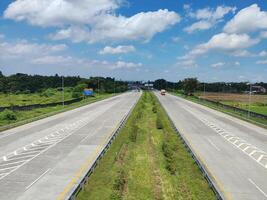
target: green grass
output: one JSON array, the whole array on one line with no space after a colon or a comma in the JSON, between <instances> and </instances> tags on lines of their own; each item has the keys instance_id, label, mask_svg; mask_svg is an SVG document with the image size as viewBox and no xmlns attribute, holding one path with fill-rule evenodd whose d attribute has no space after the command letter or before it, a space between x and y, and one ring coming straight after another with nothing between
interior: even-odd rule
<instances>
[{"instance_id":1,"label":"green grass","mask_svg":"<svg viewBox=\"0 0 267 200\"><path fill-rule=\"evenodd\" d=\"M55 89L50 88L42 92L26 94L13 94L7 93L9 94L0 93L0 106L3 107L11 106L16 105L20 106L36 104L44 104L49 103L58 102L62 101L62 92ZM64 96L65 100L69 100L73 99L72 96L72 88L71 88L66 87L64 92Z\"/></svg>"},{"instance_id":2,"label":"green grass","mask_svg":"<svg viewBox=\"0 0 267 200\"><path fill-rule=\"evenodd\" d=\"M171 126L170 122L153 94L145 92L130 116L125 126L121 131L112 145L95 169L84 189L78 196L77 200L103 200L116 199L139 200L147 199L186 200L204 200L215 199L215 195L204 178L196 165ZM161 126L157 128L159 122Z\"/></svg>"},{"instance_id":3,"label":"green grass","mask_svg":"<svg viewBox=\"0 0 267 200\"><path fill-rule=\"evenodd\" d=\"M250 107L250 110L253 112L265 115L267 116L267 104L260 103L256 102L257 103L252 103ZM220 103L232 106L246 110L249 110L249 104L247 103L232 101L221 101Z\"/></svg>"},{"instance_id":4,"label":"green grass","mask_svg":"<svg viewBox=\"0 0 267 200\"><path fill-rule=\"evenodd\" d=\"M31 110L27 111L13 111L14 115L15 113L16 119L14 120L9 120L2 116L4 112L0 112L0 131L6 130L21 125L53 115L62 112L69 110L95 102L109 97L113 96L113 94L100 94L93 97L89 97L79 102L74 103L69 105L65 105L64 107L61 105L51 107L41 108Z\"/></svg>"},{"instance_id":5,"label":"green grass","mask_svg":"<svg viewBox=\"0 0 267 200\"><path fill-rule=\"evenodd\" d=\"M186 99L199 104L204 105L208 107L222 112L233 116L238 118L249 122L255 124L264 128L267 128L267 120L264 119L251 116L248 119L248 115L242 112L234 111L235 110L226 109L220 106L217 106L216 104L205 101L201 101L203 100L197 98L193 96L186 96L180 93L170 93L172 94ZM254 110L257 109L261 109L259 108L254 108ZM251 111L253 111L252 108Z\"/></svg>"}]
</instances>

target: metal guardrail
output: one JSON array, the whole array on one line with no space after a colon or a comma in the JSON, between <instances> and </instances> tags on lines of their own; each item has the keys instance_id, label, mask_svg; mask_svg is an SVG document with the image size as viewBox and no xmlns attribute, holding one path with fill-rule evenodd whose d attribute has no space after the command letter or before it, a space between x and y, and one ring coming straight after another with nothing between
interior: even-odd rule
<instances>
[{"instance_id":1,"label":"metal guardrail","mask_svg":"<svg viewBox=\"0 0 267 200\"><path fill-rule=\"evenodd\" d=\"M107 151L113 142L120 131L122 127L124 127L125 124L130 115L135 107L139 100L139 97L138 99L134 104L130 110L127 114L120 122L118 127L114 132L112 135L112 136L101 152L98 156L93 164L89 170L86 174L82 179L74 191L72 192L70 196L65 199L71 200L75 200L80 191L84 188L85 185L88 181L89 177L93 172L95 168L101 159Z\"/></svg>"},{"instance_id":2,"label":"metal guardrail","mask_svg":"<svg viewBox=\"0 0 267 200\"><path fill-rule=\"evenodd\" d=\"M187 140L179 131L176 127L173 121L170 117L166 110L163 106L160 101L159 101L164 111L171 123L171 125L183 143L185 147L190 154L193 159L197 165L200 170L207 181L209 185L215 194L217 200L225 200L224 196L223 195L216 185L213 181L208 172L207 171L207 170L199 160L196 154L189 144Z\"/></svg>"},{"instance_id":3,"label":"metal guardrail","mask_svg":"<svg viewBox=\"0 0 267 200\"><path fill-rule=\"evenodd\" d=\"M237 113L241 113L245 115L247 115L249 111L249 115L253 117L259 118L267 120L267 116L262 114L257 113L252 111L250 111L243 109L233 106L228 105L215 101L205 99L201 98L198 98L200 101L207 102L214 104L214 105L219 106L223 108L231 110Z\"/></svg>"},{"instance_id":4,"label":"metal guardrail","mask_svg":"<svg viewBox=\"0 0 267 200\"><path fill-rule=\"evenodd\" d=\"M52 102L54 103L40 104L34 104L22 106L18 106L14 105L15 106L0 107L0 112L5 110L6 109L16 111L25 111L34 109L39 108L51 107L53 106L62 105L62 102ZM67 105L83 100L83 98L75 98L77 99L73 99L65 101L64 104Z\"/></svg>"}]
</instances>

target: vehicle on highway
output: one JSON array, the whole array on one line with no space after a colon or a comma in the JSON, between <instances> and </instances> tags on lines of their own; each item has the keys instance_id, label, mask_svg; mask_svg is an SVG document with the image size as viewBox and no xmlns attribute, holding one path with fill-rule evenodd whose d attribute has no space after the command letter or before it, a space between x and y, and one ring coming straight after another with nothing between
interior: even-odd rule
<instances>
[{"instance_id":1,"label":"vehicle on highway","mask_svg":"<svg viewBox=\"0 0 267 200\"><path fill-rule=\"evenodd\" d=\"M162 89L160 93L162 94L160 95L164 95L162 96L166 95L166 90Z\"/></svg>"}]
</instances>

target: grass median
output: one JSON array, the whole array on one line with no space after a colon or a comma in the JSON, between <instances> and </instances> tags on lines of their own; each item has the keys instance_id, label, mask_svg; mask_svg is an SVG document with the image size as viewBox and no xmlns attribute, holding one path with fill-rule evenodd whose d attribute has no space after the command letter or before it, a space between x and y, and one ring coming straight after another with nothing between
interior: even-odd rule
<instances>
[{"instance_id":1,"label":"grass median","mask_svg":"<svg viewBox=\"0 0 267 200\"><path fill-rule=\"evenodd\" d=\"M215 199L215 195L204 178L196 165L171 126L170 122L161 107L156 98L152 93L144 92L140 100L133 111L125 126L121 131L112 145L95 169L83 191L80 192L77 199L82 200L87 200L130 199L136 200L149 199L168 199L172 200L177 199L182 200Z\"/></svg>"}]
</instances>

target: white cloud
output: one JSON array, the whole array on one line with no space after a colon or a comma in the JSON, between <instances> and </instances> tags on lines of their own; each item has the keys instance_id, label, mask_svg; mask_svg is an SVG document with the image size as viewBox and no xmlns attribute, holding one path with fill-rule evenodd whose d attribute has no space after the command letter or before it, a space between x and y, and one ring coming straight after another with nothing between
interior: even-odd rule
<instances>
[{"instance_id":1,"label":"white cloud","mask_svg":"<svg viewBox=\"0 0 267 200\"><path fill-rule=\"evenodd\" d=\"M221 21L221 20L224 16L230 12L234 13L236 9L235 7L219 6L215 9L207 8L197 10L195 13L191 12L190 11L189 16L198 20L200 21L198 21L189 26L185 28L184 27L184 31L189 32L187 33L192 33L196 31L209 29L216 24Z\"/></svg>"},{"instance_id":2,"label":"white cloud","mask_svg":"<svg viewBox=\"0 0 267 200\"><path fill-rule=\"evenodd\" d=\"M65 44L51 45L47 44L43 44L31 43L25 40L21 40L16 42L10 43L4 42L0 43L0 57L5 58L11 58L18 57L23 58L28 56L31 57L48 55L54 53L61 52L67 49L68 48Z\"/></svg>"},{"instance_id":3,"label":"white cloud","mask_svg":"<svg viewBox=\"0 0 267 200\"><path fill-rule=\"evenodd\" d=\"M185 28L184 27L184 31L186 31L188 33L192 33L199 30L204 30L209 29L211 28L213 24L210 22L204 20L200 20L202 21L199 21Z\"/></svg>"},{"instance_id":4,"label":"white cloud","mask_svg":"<svg viewBox=\"0 0 267 200\"><path fill-rule=\"evenodd\" d=\"M176 13L165 9L152 12L141 12L129 17L127 17L120 15L116 15L115 11L120 7L123 1L121 0L81 0L77 1L63 0L17 0L9 5L4 13L4 17L18 21L26 21L33 25L48 27L53 26L61 28L55 33L49 37L55 40L69 39L75 42L79 42L84 41L92 43L95 42L112 40L116 41L121 40L141 40L148 41L156 34L164 31L164 30L180 21L180 16Z\"/></svg>"},{"instance_id":5,"label":"white cloud","mask_svg":"<svg viewBox=\"0 0 267 200\"><path fill-rule=\"evenodd\" d=\"M259 41L258 39L254 39L250 38L250 36L246 34L233 34L221 33L215 35L206 43L201 44L196 47L190 52L188 56L195 56L200 55L212 50L225 51L232 52L246 48L254 45L258 43Z\"/></svg>"},{"instance_id":6,"label":"white cloud","mask_svg":"<svg viewBox=\"0 0 267 200\"><path fill-rule=\"evenodd\" d=\"M183 7L183 9L188 10L191 8L190 4L184 4Z\"/></svg>"},{"instance_id":7,"label":"white cloud","mask_svg":"<svg viewBox=\"0 0 267 200\"><path fill-rule=\"evenodd\" d=\"M83 26L83 27L72 26L66 29L59 30L52 38L55 39L71 39L74 41L87 41L91 43L102 41L106 41L113 40L111 41L130 40L141 40L148 41L156 34L162 32L172 25L177 24L180 20L180 16L174 12L171 12L166 9L164 10L160 10L153 12L142 12L128 18L123 16L119 16L107 15L103 17L99 17L99 20L95 24L91 26L91 30L87 27Z\"/></svg>"},{"instance_id":8,"label":"white cloud","mask_svg":"<svg viewBox=\"0 0 267 200\"><path fill-rule=\"evenodd\" d=\"M43 65L53 65L57 64L64 65L68 65L74 61L74 59L72 57L68 56L53 56L49 55L47 56L35 58L30 61L32 64Z\"/></svg>"},{"instance_id":9,"label":"white cloud","mask_svg":"<svg viewBox=\"0 0 267 200\"><path fill-rule=\"evenodd\" d=\"M224 30L225 32L230 33L246 33L256 31L262 29L267 29L267 12L261 11L257 4L254 4L241 10L225 25Z\"/></svg>"},{"instance_id":10,"label":"white cloud","mask_svg":"<svg viewBox=\"0 0 267 200\"><path fill-rule=\"evenodd\" d=\"M180 37L176 36L177 37L172 37L172 41L174 42L178 42L182 39Z\"/></svg>"},{"instance_id":11,"label":"white cloud","mask_svg":"<svg viewBox=\"0 0 267 200\"><path fill-rule=\"evenodd\" d=\"M232 54L233 56L238 57L250 57L254 55L250 52L246 50L236 50L238 51L234 51Z\"/></svg>"},{"instance_id":12,"label":"white cloud","mask_svg":"<svg viewBox=\"0 0 267 200\"><path fill-rule=\"evenodd\" d=\"M237 66L240 66L240 62L236 61L234 64Z\"/></svg>"},{"instance_id":13,"label":"white cloud","mask_svg":"<svg viewBox=\"0 0 267 200\"><path fill-rule=\"evenodd\" d=\"M264 57L267 56L267 51L261 51L259 54L260 57Z\"/></svg>"},{"instance_id":14,"label":"white cloud","mask_svg":"<svg viewBox=\"0 0 267 200\"><path fill-rule=\"evenodd\" d=\"M111 69L130 69L137 68L143 66L143 64L141 63L125 62L123 61L119 61L115 63L116 64L110 66Z\"/></svg>"},{"instance_id":15,"label":"white cloud","mask_svg":"<svg viewBox=\"0 0 267 200\"><path fill-rule=\"evenodd\" d=\"M136 50L134 46L131 45L127 46L120 46L122 45L115 47L108 46L104 47L105 48L100 51L99 50L99 54L103 55L108 54L125 54L130 52L134 52Z\"/></svg>"},{"instance_id":16,"label":"white cloud","mask_svg":"<svg viewBox=\"0 0 267 200\"><path fill-rule=\"evenodd\" d=\"M119 7L119 1L115 0L79 0L77 1L65 0L16 0L8 6L4 13L4 18L12 19L18 21L26 21L31 24L45 27L50 26L59 26L77 24L89 24L94 23L94 17L101 15L110 13Z\"/></svg>"},{"instance_id":17,"label":"white cloud","mask_svg":"<svg viewBox=\"0 0 267 200\"><path fill-rule=\"evenodd\" d=\"M260 37L263 38L267 38L267 31L264 31L260 33Z\"/></svg>"},{"instance_id":18,"label":"white cloud","mask_svg":"<svg viewBox=\"0 0 267 200\"><path fill-rule=\"evenodd\" d=\"M219 63L215 63L211 65L212 66L210 67L217 68L221 67L225 65L225 63L221 62L217 62Z\"/></svg>"},{"instance_id":19,"label":"white cloud","mask_svg":"<svg viewBox=\"0 0 267 200\"><path fill-rule=\"evenodd\" d=\"M260 60L255 63L257 64L267 64L267 60Z\"/></svg>"},{"instance_id":20,"label":"white cloud","mask_svg":"<svg viewBox=\"0 0 267 200\"><path fill-rule=\"evenodd\" d=\"M182 61L178 61L176 64L176 66L180 66L186 68L194 68L198 67L198 65L195 61L194 59L182 59Z\"/></svg>"}]
</instances>

